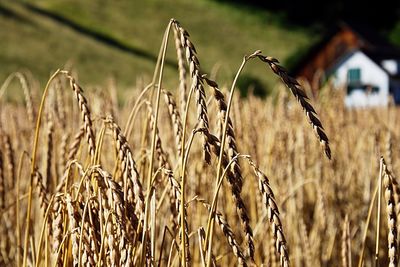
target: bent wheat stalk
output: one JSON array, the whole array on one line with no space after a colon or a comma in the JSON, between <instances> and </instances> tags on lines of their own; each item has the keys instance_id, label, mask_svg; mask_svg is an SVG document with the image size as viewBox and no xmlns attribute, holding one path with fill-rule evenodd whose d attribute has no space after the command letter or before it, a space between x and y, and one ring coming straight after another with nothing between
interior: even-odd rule
<instances>
[{"instance_id":1,"label":"bent wheat stalk","mask_svg":"<svg viewBox=\"0 0 400 267\"><path fill-rule=\"evenodd\" d=\"M290 76L286 70L286 69L279 65L279 61L277 59L259 54L258 57L261 61L266 62L274 73L279 76L285 85L290 89L292 93L300 104L305 113L308 120L320 142L328 159L331 159L331 151L328 138L324 131L322 124L317 115L316 111L308 101L308 97L304 91L301 87L297 80Z\"/></svg>"},{"instance_id":2,"label":"bent wheat stalk","mask_svg":"<svg viewBox=\"0 0 400 267\"><path fill-rule=\"evenodd\" d=\"M202 76L200 70L200 64L198 59L196 50L193 44L189 38L189 33L182 27L178 21L172 20L174 26L179 35L182 46L186 51L186 57L189 67L192 80L191 88L190 90L195 92L198 118L198 128L204 128L207 133L209 132L209 125L205 92L203 85L203 81ZM207 135L205 133L203 136L203 156L205 161L209 164L211 163L211 159L210 146L207 139Z\"/></svg>"},{"instance_id":3,"label":"bent wheat stalk","mask_svg":"<svg viewBox=\"0 0 400 267\"><path fill-rule=\"evenodd\" d=\"M228 179L231 187L231 191L236 205L236 209L241 220L242 227L244 230L248 247L248 252L250 257L254 262L254 245L252 229L251 230L250 221L244 203L240 195L240 185L237 181ZM227 136L227 131L229 123L229 116L236 84L238 78L245 66L248 61L256 57L262 51L256 51L252 54L244 57L242 63L239 68L237 72L234 80L231 87L230 91L230 95L228 103L226 110L226 118L224 122L224 125L222 133L222 139L220 144L218 161L216 181L216 186L220 183L222 171L222 166L224 155L224 149L225 143ZM218 197L219 188L217 187L214 195L214 199L212 203L211 212L208 220L207 229L206 239L208 252L207 265L210 266L211 262L212 246L214 223L214 215L216 211Z\"/></svg>"}]
</instances>

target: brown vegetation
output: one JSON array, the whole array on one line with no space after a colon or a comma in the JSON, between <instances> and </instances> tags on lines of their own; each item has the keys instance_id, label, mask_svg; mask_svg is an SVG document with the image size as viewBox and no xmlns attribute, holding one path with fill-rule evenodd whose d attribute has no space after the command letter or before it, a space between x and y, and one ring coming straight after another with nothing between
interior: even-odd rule
<instances>
[{"instance_id":1,"label":"brown vegetation","mask_svg":"<svg viewBox=\"0 0 400 267\"><path fill-rule=\"evenodd\" d=\"M175 20L171 20L167 28L151 84L128 93L132 100L119 105L115 101L115 84L100 92L88 91L84 93L75 76L68 71L57 71L49 80L40 103L35 96L40 89L22 73L12 74L0 91L1 97L15 76L20 81L25 95L26 105L2 101L0 107L0 266L237 266L350 266L375 264L396 266L398 257L399 187L395 174L399 167L400 151L396 145L400 137L395 130L399 122L399 111L394 107L366 110L349 110L344 108L342 91L326 85L317 97L310 100L301 86L276 60L257 51L244 58L230 89L221 88L203 72L194 46L186 30ZM282 87L277 95L263 100L250 95L245 100L234 94L236 81L249 60L258 61L261 68L269 67L290 90L294 98ZM169 38L173 38L178 57L177 90L162 87L163 67ZM301 110L303 110L317 138L309 130ZM377 208L376 200L384 201L386 209ZM379 158L384 152L388 165Z\"/></svg>"}]
</instances>

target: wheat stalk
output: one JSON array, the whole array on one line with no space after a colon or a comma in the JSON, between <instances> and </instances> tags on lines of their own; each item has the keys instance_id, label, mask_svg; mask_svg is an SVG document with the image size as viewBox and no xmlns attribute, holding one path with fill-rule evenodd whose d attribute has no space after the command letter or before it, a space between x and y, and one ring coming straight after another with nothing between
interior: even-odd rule
<instances>
[{"instance_id":1,"label":"wheat stalk","mask_svg":"<svg viewBox=\"0 0 400 267\"><path fill-rule=\"evenodd\" d=\"M81 116L84 124L84 129L85 131L88 144L88 148L90 157L94 160L95 150L96 150L95 143L95 137L90 116L90 112L89 108L87 104L87 101L83 94L83 90L69 72L65 71L61 71L61 73L64 73L69 81L70 82L70 86L73 91L78 102L79 107L81 112Z\"/></svg>"},{"instance_id":2,"label":"wheat stalk","mask_svg":"<svg viewBox=\"0 0 400 267\"><path fill-rule=\"evenodd\" d=\"M305 113L307 118L320 142L321 146L322 146L327 157L331 160L331 151L328 138L325 133L322 124L319 119L315 110L312 106L308 101L308 98L304 91L301 87L297 80L290 76L287 71L283 67L279 65L279 61L276 59L268 56L258 55L258 57L261 61L266 62L274 73L279 76L285 85L290 89L292 93L300 104Z\"/></svg>"},{"instance_id":3,"label":"wheat stalk","mask_svg":"<svg viewBox=\"0 0 400 267\"><path fill-rule=\"evenodd\" d=\"M384 160L382 158L383 164L383 182L385 189L385 194L384 192L386 203L387 219L389 231L388 234L388 246L389 266L393 267L397 265L398 261L397 252L397 231L395 205L394 198L392 177L386 165Z\"/></svg>"},{"instance_id":4,"label":"wheat stalk","mask_svg":"<svg viewBox=\"0 0 400 267\"><path fill-rule=\"evenodd\" d=\"M280 217L279 216L279 210L275 200L274 194L270 186L268 177L266 176L250 158L247 159L252 167L255 174L258 179L259 190L262 195L263 199L263 203L267 209L268 213L268 218L270 223L273 236L275 240L275 247L280 256L280 262L282 267L286 267L290 265L289 256L288 250L284 233Z\"/></svg>"},{"instance_id":5,"label":"wheat stalk","mask_svg":"<svg viewBox=\"0 0 400 267\"><path fill-rule=\"evenodd\" d=\"M343 223L342 231L341 244L341 252L342 266L345 267L351 267L351 249L350 244L351 240L350 233L350 225L348 215L346 215L344 220Z\"/></svg>"},{"instance_id":6,"label":"wheat stalk","mask_svg":"<svg viewBox=\"0 0 400 267\"><path fill-rule=\"evenodd\" d=\"M49 196L48 190L46 186L43 182L43 178L41 174L38 170L36 170L33 175L34 176L33 181L34 179L38 192L39 196L40 206L45 211L46 211L48 206L49 201L48 194Z\"/></svg>"},{"instance_id":7,"label":"wheat stalk","mask_svg":"<svg viewBox=\"0 0 400 267\"><path fill-rule=\"evenodd\" d=\"M124 174L125 179L124 180L125 185L124 193L125 201L127 201L136 207L135 213L137 217L141 218L144 214L144 196L139 174L136 168L136 164L133 158L131 150L128 143L119 126L115 123L111 117L109 117L104 120L110 127L113 133L113 136L116 143L119 159L121 163L121 170Z\"/></svg>"},{"instance_id":8,"label":"wheat stalk","mask_svg":"<svg viewBox=\"0 0 400 267\"><path fill-rule=\"evenodd\" d=\"M209 124L208 119L206 99L202 76L200 70L200 64L198 59L196 50L192 42L190 41L188 32L182 27L178 21L173 20L173 25L178 33L182 46L186 52L186 59L189 66L189 71L191 76L192 82L190 91L195 91L197 109L198 123L198 128L203 128L207 134L209 131ZM203 157L206 162L210 165L211 159L210 146L207 139L207 135L205 133L203 136Z\"/></svg>"},{"instance_id":9,"label":"wheat stalk","mask_svg":"<svg viewBox=\"0 0 400 267\"><path fill-rule=\"evenodd\" d=\"M184 109L186 105L187 91L187 72L185 64L185 51L181 41L180 33L176 27L173 28L174 33L175 45L177 56L178 65L179 73L179 83L180 103L182 112L184 112Z\"/></svg>"},{"instance_id":10,"label":"wheat stalk","mask_svg":"<svg viewBox=\"0 0 400 267\"><path fill-rule=\"evenodd\" d=\"M241 249L239 244L236 239L231 227L221 212L217 211L215 214L217 224L219 225L228 242L228 243L232 250L235 256L237 257L239 266L247 266L246 262L245 257ZM207 209L210 213L211 211L211 205L207 203L204 199L197 198L197 201L201 202Z\"/></svg>"},{"instance_id":11,"label":"wheat stalk","mask_svg":"<svg viewBox=\"0 0 400 267\"><path fill-rule=\"evenodd\" d=\"M80 218L80 216L76 208L76 204L72 199L72 198L68 193L65 197L67 210L68 214L69 224L69 229L71 233L72 245L73 266L78 266L79 264L79 240L80 238L78 234Z\"/></svg>"},{"instance_id":12,"label":"wheat stalk","mask_svg":"<svg viewBox=\"0 0 400 267\"><path fill-rule=\"evenodd\" d=\"M164 98L167 105L170 118L172 123L172 127L174 132L175 137L175 141L178 157L181 157L182 148L181 147L183 130L182 127L182 123L181 119L180 114L175 101L172 94L168 91L166 90L162 90L163 95L164 93Z\"/></svg>"},{"instance_id":13,"label":"wheat stalk","mask_svg":"<svg viewBox=\"0 0 400 267\"><path fill-rule=\"evenodd\" d=\"M228 183L230 187L232 197L235 203L236 210L238 214L241 224L248 246L248 252L249 256L254 255L254 245L252 229L250 225L250 219L247 210L246 206L241 196L240 189L239 185L236 182L235 177L230 168L229 170L226 171L226 176ZM209 142L211 146L211 150L216 156L220 156L220 142L217 137L211 134L207 134ZM227 166L228 168L229 162L228 157L225 152L222 154L222 158L221 165L225 170Z\"/></svg>"},{"instance_id":14,"label":"wheat stalk","mask_svg":"<svg viewBox=\"0 0 400 267\"><path fill-rule=\"evenodd\" d=\"M51 190L54 185L51 171L53 159L53 145L54 129L54 125L50 117L49 122L48 120L47 137L46 155L45 164L45 170L44 185L45 183L48 190L48 191L52 191Z\"/></svg>"},{"instance_id":15,"label":"wheat stalk","mask_svg":"<svg viewBox=\"0 0 400 267\"><path fill-rule=\"evenodd\" d=\"M0 151L0 210L3 210L5 207L6 196L5 193L6 193L5 182L4 169L3 154L1 150Z\"/></svg>"},{"instance_id":16,"label":"wheat stalk","mask_svg":"<svg viewBox=\"0 0 400 267\"><path fill-rule=\"evenodd\" d=\"M16 177L15 170L14 151L10 136L1 129L1 126L0 129L0 134L3 138L4 151L4 155L7 163L6 167L8 171L9 178L8 183L8 189L10 190L14 188L15 186L15 179Z\"/></svg>"},{"instance_id":17,"label":"wheat stalk","mask_svg":"<svg viewBox=\"0 0 400 267\"><path fill-rule=\"evenodd\" d=\"M79 149L81 140L83 137L85 133L85 128L83 124L80 128L78 133L74 136L73 141L69 147L69 151L67 159L67 163L72 161L75 157Z\"/></svg>"}]
</instances>

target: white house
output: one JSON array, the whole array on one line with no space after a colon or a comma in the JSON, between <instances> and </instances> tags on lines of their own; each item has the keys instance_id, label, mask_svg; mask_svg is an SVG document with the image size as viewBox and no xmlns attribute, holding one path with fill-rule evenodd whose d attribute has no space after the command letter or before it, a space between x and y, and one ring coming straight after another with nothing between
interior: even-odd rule
<instances>
[{"instance_id":1,"label":"white house","mask_svg":"<svg viewBox=\"0 0 400 267\"><path fill-rule=\"evenodd\" d=\"M342 22L332 29L321 41L311 48L308 52L294 67L292 71L292 75L303 78L316 86L313 87L313 93L317 94L321 86L315 83L316 73L321 72L325 73L327 77L331 77L338 88L345 88L347 93L344 102L349 107L384 106L388 104L392 95L396 104L400 104L400 48L392 45L375 31L368 25L351 24Z\"/></svg>"},{"instance_id":2,"label":"white house","mask_svg":"<svg viewBox=\"0 0 400 267\"><path fill-rule=\"evenodd\" d=\"M393 60L389 61L383 61L379 64L369 57L361 50L354 50L343 57L339 61L331 70L331 71L335 85L339 88L347 88L347 93L345 100L346 106L351 107L382 106L387 105L389 99L390 77L389 69L395 74L397 74L397 62Z\"/></svg>"}]
</instances>

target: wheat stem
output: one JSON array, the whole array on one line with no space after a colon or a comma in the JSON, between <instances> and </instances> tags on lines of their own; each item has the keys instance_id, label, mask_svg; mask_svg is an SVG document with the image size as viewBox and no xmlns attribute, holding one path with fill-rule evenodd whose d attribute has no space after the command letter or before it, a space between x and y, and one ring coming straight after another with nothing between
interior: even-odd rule
<instances>
[{"instance_id":1,"label":"wheat stem","mask_svg":"<svg viewBox=\"0 0 400 267\"><path fill-rule=\"evenodd\" d=\"M23 266L25 267L27 263L28 247L29 236L31 221L32 198L33 184L33 176L35 171L36 165L36 161L38 144L42 114L44 107L46 97L48 91L50 87L50 84L54 79L60 72L58 69L49 79L44 90L41 102L37 119L35 132L33 146L32 150L31 171L29 187L28 200L28 205L26 219L25 238L24 245Z\"/></svg>"}]
</instances>

